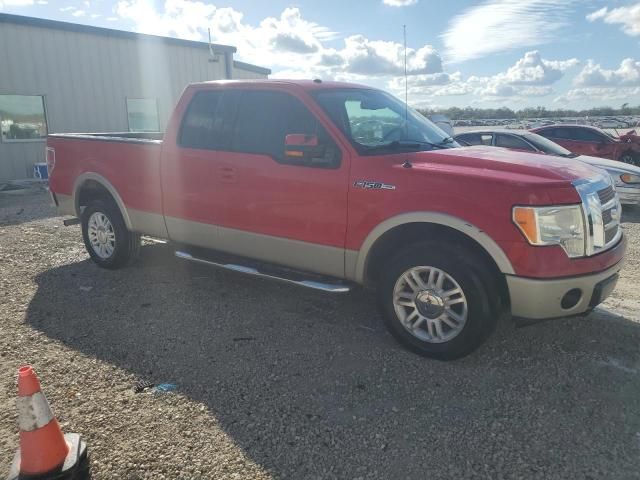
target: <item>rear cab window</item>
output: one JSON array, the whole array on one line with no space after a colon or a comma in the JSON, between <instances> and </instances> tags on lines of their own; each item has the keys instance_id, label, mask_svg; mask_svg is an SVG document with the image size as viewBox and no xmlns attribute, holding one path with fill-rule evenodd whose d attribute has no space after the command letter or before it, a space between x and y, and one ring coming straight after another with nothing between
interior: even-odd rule
<instances>
[{"instance_id":1,"label":"rear cab window","mask_svg":"<svg viewBox=\"0 0 640 480\"><path fill-rule=\"evenodd\" d=\"M236 114L238 93L231 90L226 91L220 90L208 90L196 93L192 99L183 118L178 138L178 145L185 148L216 150L224 150L229 148L232 129Z\"/></svg>"}]
</instances>

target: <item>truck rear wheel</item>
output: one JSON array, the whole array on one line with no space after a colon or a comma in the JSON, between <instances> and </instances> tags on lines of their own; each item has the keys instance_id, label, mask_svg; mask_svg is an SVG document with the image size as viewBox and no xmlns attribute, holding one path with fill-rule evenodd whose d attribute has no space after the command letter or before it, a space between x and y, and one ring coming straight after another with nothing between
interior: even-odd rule
<instances>
[{"instance_id":1,"label":"truck rear wheel","mask_svg":"<svg viewBox=\"0 0 640 480\"><path fill-rule=\"evenodd\" d=\"M98 199L91 202L84 210L81 217L82 233L86 249L94 262L101 267L111 269L119 268L125 265L138 254L140 246L140 236L128 230L117 206L108 201Z\"/></svg>"},{"instance_id":2,"label":"truck rear wheel","mask_svg":"<svg viewBox=\"0 0 640 480\"><path fill-rule=\"evenodd\" d=\"M404 346L421 355L442 360L451 360L467 355L478 347L495 328L499 312L491 305L499 305L498 301L490 299L493 281L483 269L483 265L468 251L438 242L425 242L408 247L391 258L383 269L378 287L378 297L388 330Z\"/></svg>"}]
</instances>

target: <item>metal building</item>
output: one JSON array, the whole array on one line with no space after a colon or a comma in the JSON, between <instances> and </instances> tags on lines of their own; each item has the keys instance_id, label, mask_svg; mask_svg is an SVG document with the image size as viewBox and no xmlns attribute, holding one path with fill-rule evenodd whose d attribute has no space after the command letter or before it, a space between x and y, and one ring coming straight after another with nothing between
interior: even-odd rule
<instances>
[{"instance_id":1,"label":"metal building","mask_svg":"<svg viewBox=\"0 0 640 480\"><path fill-rule=\"evenodd\" d=\"M208 80L265 78L272 72L268 69L233 60L236 47L155 36L57 21L0 13L0 181L32 177L34 163L43 161L46 133L130 131L163 131L175 103L188 83Z\"/></svg>"}]
</instances>

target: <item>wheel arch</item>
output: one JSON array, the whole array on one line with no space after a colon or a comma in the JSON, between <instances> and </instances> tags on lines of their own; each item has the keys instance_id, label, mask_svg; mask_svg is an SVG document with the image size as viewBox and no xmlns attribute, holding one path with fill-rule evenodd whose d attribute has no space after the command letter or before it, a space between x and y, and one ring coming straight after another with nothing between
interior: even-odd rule
<instances>
[{"instance_id":1,"label":"wheel arch","mask_svg":"<svg viewBox=\"0 0 640 480\"><path fill-rule=\"evenodd\" d=\"M96 195L91 195L92 199L95 196L106 196L110 197L118 208L126 225L127 229L132 230L132 224L128 212L122 199L115 188L106 178L99 174L94 172L85 172L79 176L74 183L73 196L73 203L76 216L80 218L81 212L81 207L88 191L92 192Z\"/></svg>"},{"instance_id":2,"label":"wheel arch","mask_svg":"<svg viewBox=\"0 0 640 480\"><path fill-rule=\"evenodd\" d=\"M354 279L359 283L369 286L377 273L375 269L379 266L379 259L395 247L398 243L404 239L405 243L413 238L418 239L421 233L428 233L439 238L443 236L453 236L484 255L495 267L497 271L506 274L515 274L513 266L502 249L486 232L465 220L446 214L435 212L412 212L399 215L386 220L374 228L366 238L357 254L353 272Z\"/></svg>"}]
</instances>

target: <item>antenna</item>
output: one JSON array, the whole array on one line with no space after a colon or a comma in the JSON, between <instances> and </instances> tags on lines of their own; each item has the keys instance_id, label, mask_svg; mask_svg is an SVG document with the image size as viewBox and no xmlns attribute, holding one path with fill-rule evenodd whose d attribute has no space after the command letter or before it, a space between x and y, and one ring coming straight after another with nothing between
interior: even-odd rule
<instances>
[{"instance_id":1,"label":"antenna","mask_svg":"<svg viewBox=\"0 0 640 480\"><path fill-rule=\"evenodd\" d=\"M404 69L405 91L405 120L404 124L405 128L405 136L407 140L409 138L408 123L408 91L407 68L407 52L406 29L406 24L404 24L403 27L404 54ZM412 168L412 165L408 158L407 158L403 164L403 168Z\"/></svg>"},{"instance_id":2,"label":"antenna","mask_svg":"<svg viewBox=\"0 0 640 480\"><path fill-rule=\"evenodd\" d=\"M217 63L219 61L217 56L215 52L214 53L213 45L211 39L211 32L210 28L208 28L209 46L209 51L210 57L208 61L213 63Z\"/></svg>"},{"instance_id":3,"label":"antenna","mask_svg":"<svg viewBox=\"0 0 640 480\"><path fill-rule=\"evenodd\" d=\"M404 52L404 68L405 90L405 124L406 134L408 137L408 90L407 67L407 51L406 28L406 23L403 27Z\"/></svg>"}]
</instances>

